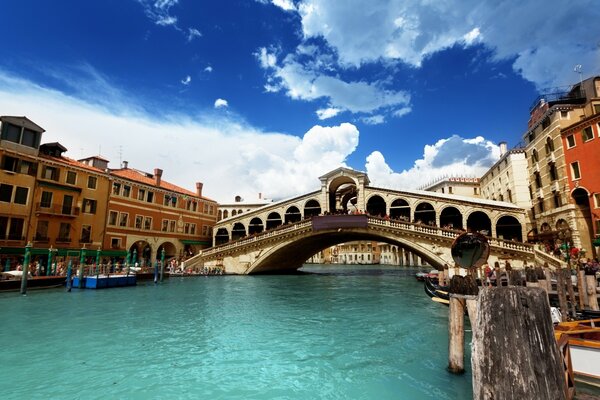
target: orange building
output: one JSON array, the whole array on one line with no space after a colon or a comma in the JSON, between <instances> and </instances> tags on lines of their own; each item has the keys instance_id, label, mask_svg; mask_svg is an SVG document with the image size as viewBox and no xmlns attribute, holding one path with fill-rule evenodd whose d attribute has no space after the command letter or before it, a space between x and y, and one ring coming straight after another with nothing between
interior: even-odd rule
<instances>
[{"instance_id":1,"label":"orange building","mask_svg":"<svg viewBox=\"0 0 600 400\"><path fill-rule=\"evenodd\" d=\"M569 187L573 201L576 206L576 218L578 229L586 234L586 240L582 242L583 248L596 250L593 255L597 255L597 248L600 244L600 100L600 77L595 77L594 82L594 96L586 107L585 112L585 117L561 131L568 176Z\"/></svg>"},{"instance_id":2,"label":"orange building","mask_svg":"<svg viewBox=\"0 0 600 400\"><path fill-rule=\"evenodd\" d=\"M123 168L109 171L112 182L109 200L104 248L124 251L137 254L136 262L143 266L160 259L164 248L166 258L183 258L196 254L198 250L211 246L212 228L216 222L217 214L217 202L202 196L202 183L196 183L196 192L189 191L163 180L161 169L156 168L152 174L127 167L128 163L124 162Z\"/></svg>"}]
</instances>

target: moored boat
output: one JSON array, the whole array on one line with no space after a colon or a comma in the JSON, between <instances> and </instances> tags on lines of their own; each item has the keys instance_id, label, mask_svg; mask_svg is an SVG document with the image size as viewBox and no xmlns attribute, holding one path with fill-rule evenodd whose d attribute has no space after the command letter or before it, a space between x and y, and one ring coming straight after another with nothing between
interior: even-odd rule
<instances>
[{"instance_id":1,"label":"moored boat","mask_svg":"<svg viewBox=\"0 0 600 400\"><path fill-rule=\"evenodd\" d=\"M449 294L446 288L438 285L432 282L430 278L425 278L424 289L427 295L431 297L432 301L447 305L449 305Z\"/></svg>"},{"instance_id":2,"label":"moored boat","mask_svg":"<svg viewBox=\"0 0 600 400\"><path fill-rule=\"evenodd\" d=\"M66 278L63 276L36 276L27 278L27 289L44 289L60 287L65 285ZM0 284L0 292L11 291L19 291L21 288L21 274L18 274L19 271L9 271L1 273Z\"/></svg>"},{"instance_id":3,"label":"moored boat","mask_svg":"<svg viewBox=\"0 0 600 400\"><path fill-rule=\"evenodd\" d=\"M558 342L563 337L568 338L571 358L575 380L584 383L595 386L600 387L600 319L591 319L589 320L579 320L567 322L561 322L555 326L555 335Z\"/></svg>"}]
</instances>

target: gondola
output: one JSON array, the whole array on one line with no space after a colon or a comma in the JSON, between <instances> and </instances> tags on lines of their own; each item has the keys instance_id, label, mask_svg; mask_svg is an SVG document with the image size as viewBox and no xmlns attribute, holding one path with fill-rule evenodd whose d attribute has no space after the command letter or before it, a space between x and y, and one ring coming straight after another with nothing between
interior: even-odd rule
<instances>
[{"instance_id":1,"label":"gondola","mask_svg":"<svg viewBox=\"0 0 600 400\"><path fill-rule=\"evenodd\" d=\"M424 289L427 295L431 297L433 301L448 305L449 303L449 296L448 292L445 287L442 287L433 283L429 278L425 278Z\"/></svg>"}]
</instances>

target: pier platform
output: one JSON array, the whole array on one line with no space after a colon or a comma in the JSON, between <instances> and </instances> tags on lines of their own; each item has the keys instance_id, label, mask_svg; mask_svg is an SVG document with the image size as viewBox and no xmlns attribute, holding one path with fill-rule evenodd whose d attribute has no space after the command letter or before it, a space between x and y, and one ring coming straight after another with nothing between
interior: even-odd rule
<instances>
[{"instance_id":1,"label":"pier platform","mask_svg":"<svg viewBox=\"0 0 600 400\"><path fill-rule=\"evenodd\" d=\"M100 275L88 276L83 278L83 283L82 287L88 289L97 289L118 287L133 286L137 285L137 279L135 274L131 274L129 275ZM72 287L79 287L79 277L77 276L73 278Z\"/></svg>"}]
</instances>

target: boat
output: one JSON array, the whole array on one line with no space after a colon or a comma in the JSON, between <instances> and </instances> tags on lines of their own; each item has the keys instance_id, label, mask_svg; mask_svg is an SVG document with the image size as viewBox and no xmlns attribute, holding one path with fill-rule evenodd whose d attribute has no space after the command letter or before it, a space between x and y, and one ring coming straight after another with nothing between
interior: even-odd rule
<instances>
[{"instance_id":1,"label":"boat","mask_svg":"<svg viewBox=\"0 0 600 400\"><path fill-rule=\"evenodd\" d=\"M561 322L555 325L555 335L557 342L567 339L570 349L570 355L575 381L581 382L593 386L600 387L600 318L596 319L580 320L565 322Z\"/></svg>"},{"instance_id":2,"label":"boat","mask_svg":"<svg viewBox=\"0 0 600 400\"><path fill-rule=\"evenodd\" d=\"M437 281L438 277L439 271L435 270L431 270L430 272L418 272L415 274L415 278L419 281L424 281L428 278L433 281Z\"/></svg>"},{"instance_id":3,"label":"boat","mask_svg":"<svg viewBox=\"0 0 600 400\"><path fill-rule=\"evenodd\" d=\"M449 305L449 294L446 288L438 285L431 281L429 277L425 278L424 289L426 293L432 300L432 301L447 305Z\"/></svg>"},{"instance_id":4,"label":"boat","mask_svg":"<svg viewBox=\"0 0 600 400\"><path fill-rule=\"evenodd\" d=\"M60 287L65 285L66 279L64 276L35 276L27 278L27 290L44 289ZM22 271L8 271L6 272L2 272L0 278L0 292L19 291L21 288Z\"/></svg>"}]
</instances>

